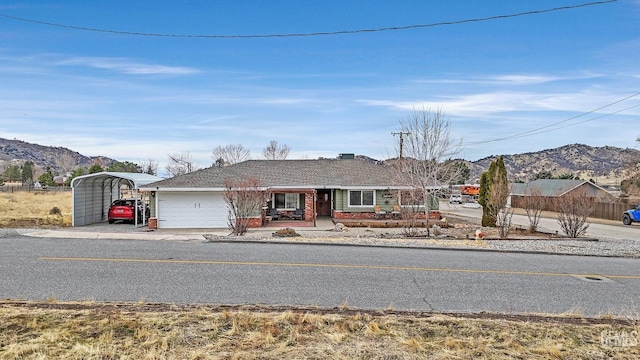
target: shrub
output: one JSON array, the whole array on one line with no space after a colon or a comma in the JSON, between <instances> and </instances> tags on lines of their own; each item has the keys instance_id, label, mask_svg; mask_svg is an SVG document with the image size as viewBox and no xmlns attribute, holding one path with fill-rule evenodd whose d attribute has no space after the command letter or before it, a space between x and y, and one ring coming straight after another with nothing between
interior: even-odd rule
<instances>
[{"instance_id":1,"label":"shrub","mask_svg":"<svg viewBox=\"0 0 640 360\"><path fill-rule=\"evenodd\" d=\"M273 236L276 237L300 237L300 236L294 229L290 228L282 228L284 229L280 229L273 233Z\"/></svg>"}]
</instances>

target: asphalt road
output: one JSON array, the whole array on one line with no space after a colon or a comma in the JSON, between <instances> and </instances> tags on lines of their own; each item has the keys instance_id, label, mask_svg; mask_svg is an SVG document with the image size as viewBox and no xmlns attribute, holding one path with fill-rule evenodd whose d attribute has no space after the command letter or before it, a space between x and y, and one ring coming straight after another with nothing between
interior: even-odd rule
<instances>
[{"instance_id":1,"label":"asphalt road","mask_svg":"<svg viewBox=\"0 0 640 360\"><path fill-rule=\"evenodd\" d=\"M595 238L619 240L636 240L640 241L640 223L634 223L633 225L627 226L622 224L622 213L619 222L615 221L591 219L585 236ZM481 208L471 208L459 205L451 205L445 202L441 202L440 207L445 217L447 213L460 215L476 219L481 219L482 213ZM553 214L545 214L550 217L540 218L539 226L548 231L563 233L557 220ZM512 224L521 226L525 228L529 227L529 220L526 215L522 215L514 214L512 218Z\"/></svg>"},{"instance_id":2,"label":"asphalt road","mask_svg":"<svg viewBox=\"0 0 640 360\"><path fill-rule=\"evenodd\" d=\"M189 303L291 305L330 307L346 305L352 308L371 309L424 310L447 312L554 313L575 313L593 316L604 314L637 315L640 311L640 260L634 259L501 253L488 252L354 247L348 246L296 245L110 240L58 239L22 237L18 235L0 236L0 298L30 300L77 300Z\"/></svg>"}]
</instances>

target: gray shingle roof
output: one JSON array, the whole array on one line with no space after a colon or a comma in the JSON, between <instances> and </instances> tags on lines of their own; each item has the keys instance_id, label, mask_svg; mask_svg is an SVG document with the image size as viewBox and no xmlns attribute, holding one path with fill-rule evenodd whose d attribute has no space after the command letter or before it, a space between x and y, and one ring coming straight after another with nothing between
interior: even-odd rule
<instances>
[{"instance_id":1,"label":"gray shingle roof","mask_svg":"<svg viewBox=\"0 0 640 360\"><path fill-rule=\"evenodd\" d=\"M363 160L353 159L319 159L317 160L250 160L225 167L212 167L153 183L149 184L144 188L223 188L225 179L238 179L257 178L263 186L272 187L328 188L353 187L375 187L384 188L401 186L391 167Z\"/></svg>"}]
</instances>

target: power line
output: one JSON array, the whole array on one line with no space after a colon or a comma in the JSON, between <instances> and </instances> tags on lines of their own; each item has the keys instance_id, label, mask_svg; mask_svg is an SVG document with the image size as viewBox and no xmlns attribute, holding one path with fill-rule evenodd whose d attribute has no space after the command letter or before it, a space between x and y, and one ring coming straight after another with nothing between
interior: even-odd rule
<instances>
[{"instance_id":1,"label":"power line","mask_svg":"<svg viewBox=\"0 0 640 360\"><path fill-rule=\"evenodd\" d=\"M606 117L620 113L637 107L640 107L640 103L632 106L622 109L609 113L605 114L592 118L580 121L575 123L569 124L551 129L548 129L543 131L539 131L532 134L530 135L535 135L552 131L565 128L574 126L588 122ZM523 136L518 136L521 137Z\"/></svg>"},{"instance_id":2,"label":"power line","mask_svg":"<svg viewBox=\"0 0 640 360\"><path fill-rule=\"evenodd\" d=\"M465 145L476 145L508 140L540 134L556 130L574 126L620 113L640 106L639 104L625 108L620 110L581 121L561 126L556 126L570 121L596 112L603 109L614 105L640 95L640 92L639 92L600 107L566 119L534 129L523 132L499 138L483 141L465 143Z\"/></svg>"},{"instance_id":3,"label":"power line","mask_svg":"<svg viewBox=\"0 0 640 360\"><path fill-rule=\"evenodd\" d=\"M32 19L19 17L0 13L0 17L25 22L54 27L85 31L115 34L123 35L157 37L184 38L229 39L262 38L310 37L315 36L345 35L350 34L367 33L404 30L452 25L458 25L468 23L480 22L518 17L523 16L540 14L558 11L574 9L617 2L619 0L605 0L580 4L557 7L547 9L535 10L517 13L459 20L424 24L364 29L331 31L323 32L269 34L235 35L178 34L164 33L153 33L124 31L77 26L67 24L55 23Z\"/></svg>"}]
</instances>

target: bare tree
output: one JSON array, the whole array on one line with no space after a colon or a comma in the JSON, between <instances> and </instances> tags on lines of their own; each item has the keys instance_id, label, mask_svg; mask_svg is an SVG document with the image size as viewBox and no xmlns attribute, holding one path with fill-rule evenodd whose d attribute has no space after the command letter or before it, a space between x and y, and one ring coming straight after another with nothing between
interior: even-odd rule
<instances>
[{"instance_id":1,"label":"bare tree","mask_svg":"<svg viewBox=\"0 0 640 360\"><path fill-rule=\"evenodd\" d=\"M412 188L410 196L414 202L420 196L427 223L427 234L429 234L429 212L438 207L436 198L445 191L447 186L460 176L460 167L450 160L456 157L462 147L462 140L454 140L451 135L449 122L441 110L433 111L425 109L413 111L410 117L400 121L400 136L396 148L398 155L397 172L403 184ZM400 198L399 200L404 207L404 199Z\"/></svg>"},{"instance_id":2,"label":"bare tree","mask_svg":"<svg viewBox=\"0 0 640 360\"><path fill-rule=\"evenodd\" d=\"M251 220L262 215L262 208L266 202L266 196L265 192L261 187L258 179L252 178L237 181L233 180L225 180L225 186L224 199L228 206L228 225L234 235L244 235L247 231L251 223Z\"/></svg>"},{"instance_id":3,"label":"bare tree","mask_svg":"<svg viewBox=\"0 0 640 360\"><path fill-rule=\"evenodd\" d=\"M268 146L263 149L263 157L268 160L283 160L287 158L289 154L290 150L289 146L285 144L281 145L275 140L271 140Z\"/></svg>"},{"instance_id":4,"label":"bare tree","mask_svg":"<svg viewBox=\"0 0 640 360\"><path fill-rule=\"evenodd\" d=\"M149 158L150 159L141 162L140 167L142 173L153 175L157 175L158 174L158 170L159 162L156 160Z\"/></svg>"},{"instance_id":5,"label":"bare tree","mask_svg":"<svg viewBox=\"0 0 640 360\"><path fill-rule=\"evenodd\" d=\"M539 223L544 207L545 196L544 198L539 188L527 188L521 202L523 208L524 208L529 221L529 232L534 233L538 230Z\"/></svg>"},{"instance_id":6,"label":"bare tree","mask_svg":"<svg viewBox=\"0 0 640 360\"><path fill-rule=\"evenodd\" d=\"M189 152L184 153L174 153L168 155L169 162L166 166L166 170L173 176L177 176L192 172L199 169L194 163L192 156Z\"/></svg>"},{"instance_id":7,"label":"bare tree","mask_svg":"<svg viewBox=\"0 0 640 360\"><path fill-rule=\"evenodd\" d=\"M245 148L242 144L229 144L224 146L218 146L213 149L211 157L214 163L214 166L223 166L230 165L244 161L250 159L250 150Z\"/></svg>"},{"instance_id":8,"label":"bare tree","mask_svg":"<svg viewBox=\"0 0 640 360\"><path fill-rule=\"evenodd\" d=\"M593 209L593 201L588 191L584 188L580 188L562 196L558 196L556 204L557 220L561 228L566 235L572 238L576 238L585 234L590 224L588 217L591 213Z\"/></svg>"},{"instance_id":9,"label":"bare tree","mask_svg":"<svg viewBox=\"0 0 640 360\"><path fill-rule=\"evenodd\" d=\"M421 235L419 228L420 221L424 213L424 207L421 205L423 201L423 197L421 193L417 191L400 191L397 200L398 203L402 203L400 210L402 222L402 234L407 237L415 237Z\"/></svg>"}]
</instances>

